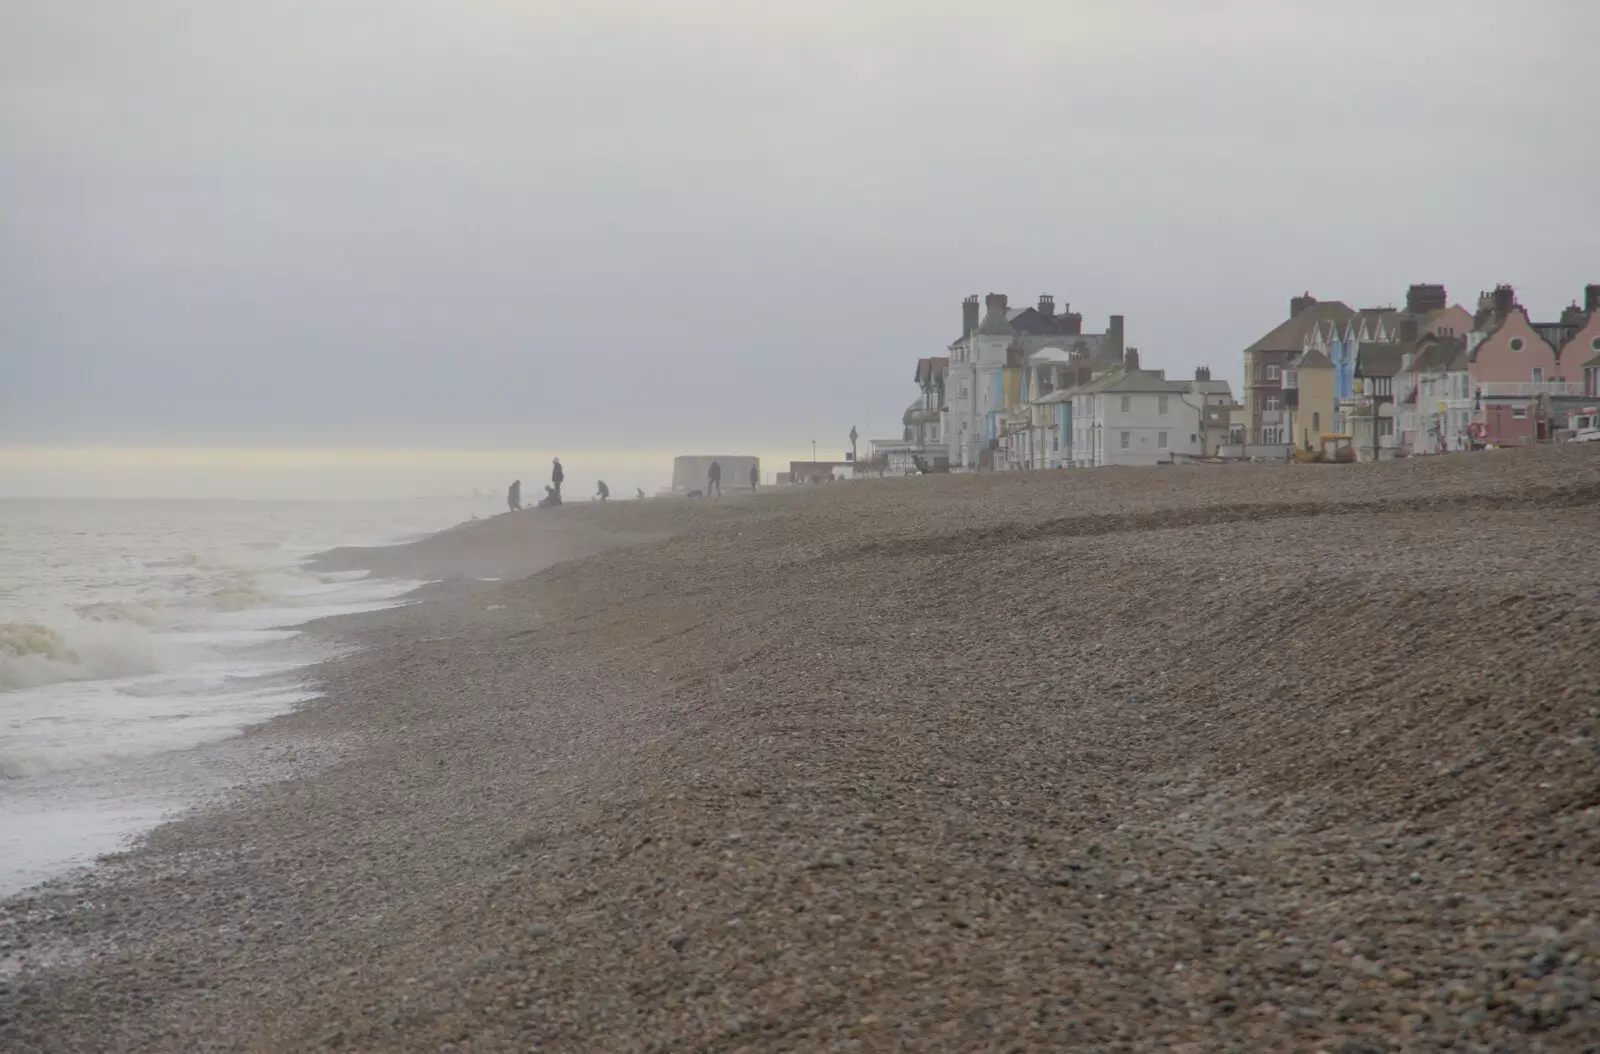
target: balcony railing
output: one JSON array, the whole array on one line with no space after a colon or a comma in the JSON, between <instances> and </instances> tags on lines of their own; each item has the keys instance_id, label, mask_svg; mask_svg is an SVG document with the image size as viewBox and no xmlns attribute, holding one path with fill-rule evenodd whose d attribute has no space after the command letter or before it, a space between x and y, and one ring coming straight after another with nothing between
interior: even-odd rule
<instances>
[{"instance_id":1,"label":"balcony railing","mask_svg":"<svg viewBox=\"0 0 1600 1054\"><path fill-rule=\"evenodd\" d=\"M1584 393L1584 387L1581 383L1561 381L1543 381L1539 382L1483 382L1478 385L1478 389L1484 398L1498 397L1530 398L1542 395L1555 396L1582 397Z\"/></svg>"}]
</instances>

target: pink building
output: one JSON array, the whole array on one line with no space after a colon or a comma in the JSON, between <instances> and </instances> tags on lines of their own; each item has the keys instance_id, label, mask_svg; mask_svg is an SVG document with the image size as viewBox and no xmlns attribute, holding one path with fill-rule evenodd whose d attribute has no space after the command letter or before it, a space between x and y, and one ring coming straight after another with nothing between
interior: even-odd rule
<instances>
[{"instance_id":1,"label":"pink building","mask_svg":"<svg viewBox=\"0 0 1600 1054\"><path fill-rule=\"evenodd\" d=\"M1548 440L1552 421L1568 402L1584 398L1583 364L1600 346L1600 285L1586 286L1584 307L1571 306L1556 323L1533 323L1509 286L1503 285L1482 296L1470 339L1469 368L1477 410L1475 420L1485 428L1487 441L1499 445L1513 445Z\"/></svg>"}]
</instances>

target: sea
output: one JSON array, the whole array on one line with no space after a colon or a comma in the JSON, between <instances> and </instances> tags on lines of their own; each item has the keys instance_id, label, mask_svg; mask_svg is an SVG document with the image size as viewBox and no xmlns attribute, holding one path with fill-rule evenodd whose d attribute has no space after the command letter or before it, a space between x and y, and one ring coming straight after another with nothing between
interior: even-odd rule
<instances>
[{"instance_id":1,"label":"sea","mask_svg":"<svg viewBox=\"0 0 1600 1054\"><path fill-rule=\"evenodd\" d=\"M240 775L196 760L198 750L315 698L303 671L331 655L329 646L296 628L313 618L398 605L421 582L312 571L305 566L310 555L335 546L390 544L409 540L494 510L478 498L434 498L396 501L46 500L0 499L0 896L71 872L227 786Z\"/></svg>"}]
</instances>

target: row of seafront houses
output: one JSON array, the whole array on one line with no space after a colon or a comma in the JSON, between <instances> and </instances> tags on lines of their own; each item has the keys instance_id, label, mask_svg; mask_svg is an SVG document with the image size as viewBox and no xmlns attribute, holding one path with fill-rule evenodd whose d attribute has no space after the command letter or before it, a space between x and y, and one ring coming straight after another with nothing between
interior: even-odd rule
<instances>
[{"instance_id":1,"label":"row of seafront houses","mask_svg":"<svg viewBox=\"0 0 1600 1054\"><path fill-rule=\"evenodd\" d=\"M903 415L904 433L900 440L874 440L874 454L893 470L910 469L916 461L962 469L1007 470L1161 464L1183 457L1215 456L1230 437L1230 421L1237 408L1227 382L1213 381L1207 368L1196 369L1193 380L1168 380L1163 371L1141 368L1138 349L1124 345L1124 317L1113 314L1104 332L1084 332L1082 316L1045 294L1035 305L1014 308L1005 294L990 294L982 301L971 295L962 302L962 332L943 356L918 359L915 376L921 394Z\"/></svg>"},{"instance_id":2,"label":"row of seafront houses","mask_svg":"<svg viewBox=\"0 0 1600 1054\"><path fill-rule=\"evenodd\" d=\"M1449 303L1443 285L1415 284L1408 289L1404 308L1353 308L1336 301L1320 301L1308 294L1291 299L1289 318L1244 351L1245 389L1241 417L1247 441L1265 453L1278 449L1316 449L1325 434L1348 434L1362 459L1450 452L1482 444L1510 446L1550 441L1578 415L1592 419L1600 396L1600 284L1586 285L1581 306L1575 300L1555 322L1533 321L1508 284L1480 294L1475 312Z\"/></svg>"},{"instance_id":3,"label":"row of seafront houses","mask_svg":"<svg viewBox=\"0 0 1600 1054\"><path fill-rule=\"evenodd\" d=\"M1245 349L1243 402L1203 366L1182 381L1141 366L1137 349L1124 345L1124 317L1113 315L1103 333L1083 333L1082 316L1042 295L1037 304L1017 309L1003 293L962 302L962 333L943 356L918 359L915 376L920 396L905 412L901 439L873 441L874 458L895 471L944 462L952 468L1004 470L1163 464L1198 458L1241 457L1287 458L1291 450L1320 451L1326 437L1347 437L1361 459L1459 450L1481 443L1512 445L1547 440L1574 415L1592 411L1600 396L1600 285L1588 285L1581 308L1574 302L1555 323L1532 322L1508 285L1480 295L1477 313L1448 303L1442 285L1412 285L1403 308L1357 309L1305 295L1291 299L1289 318Z\"/></svg>"}]
</instances>

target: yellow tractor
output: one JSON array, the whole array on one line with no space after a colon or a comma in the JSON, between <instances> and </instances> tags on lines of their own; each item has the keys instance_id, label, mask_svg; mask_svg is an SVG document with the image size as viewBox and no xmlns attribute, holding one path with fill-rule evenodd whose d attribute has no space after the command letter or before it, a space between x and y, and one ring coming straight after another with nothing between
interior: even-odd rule
<instances>
[{"instance_id":1,"label":"yellow tractor","mask_svg":"<svg viewBox=\"0 0 1600 1054\"><path fill-rule=\"evenodd\" d=\"M1292 450L1291 456L1296 463L1311 464L1354 463L1356 458L1351 436L1347 434L1329 434L1321 436L1320 449L1315 450L1303 449Z\"/></svg>"}]
</instances>

